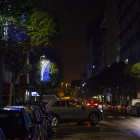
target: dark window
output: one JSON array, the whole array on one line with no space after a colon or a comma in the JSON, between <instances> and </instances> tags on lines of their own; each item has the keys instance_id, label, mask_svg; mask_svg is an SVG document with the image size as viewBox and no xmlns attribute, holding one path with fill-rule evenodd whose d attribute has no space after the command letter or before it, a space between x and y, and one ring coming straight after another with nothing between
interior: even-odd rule
<instances>
[{"instance_id":1,"label":"dark window","mask_svg":"<svg viewBox=\"0 0 140 140\"><path fill-rule=\"evenodd\" d=\"M20 114L19 113L15 113L8 112L4 113L0 113L0 127L2 128L3 132L8 133L16 133L23 132L23 128Z\"/></svg>"},{"instance_id":2,"label":"dark window","mask_svg":"<svg viewBox=\"0 0 140 140\"><path fill-rule=\"evenodd\" d=\"M53 107L65 107L65 101L62 101L58 102L54 102L52 106Z\"/></svg>"}]
</instances>

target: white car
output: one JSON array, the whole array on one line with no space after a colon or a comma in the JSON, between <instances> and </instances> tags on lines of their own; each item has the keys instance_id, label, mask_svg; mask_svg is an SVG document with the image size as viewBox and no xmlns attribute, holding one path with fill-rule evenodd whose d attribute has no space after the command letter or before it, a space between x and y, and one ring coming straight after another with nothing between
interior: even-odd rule
<instances>
[{"instance_id":1,"label":"white car","mask_svg":"<svg viewBox=\"0 0 140 140\"><path fill-rule=\"evenodd\" d=\"M89 122L93 125L99 124L97 123L102 120L103 120L103 111L100 109L96 107L88 107L84 106L80 103L78 101L70 100L63 99L63 100L52 101L48 102L48 104L46 106L51 113L52 111L52 126L54 127L58 125L59 123L59 122L63 121L72 122L76 122L80 125L84 124L85 122Z\"/></svg>"}]
</instances>

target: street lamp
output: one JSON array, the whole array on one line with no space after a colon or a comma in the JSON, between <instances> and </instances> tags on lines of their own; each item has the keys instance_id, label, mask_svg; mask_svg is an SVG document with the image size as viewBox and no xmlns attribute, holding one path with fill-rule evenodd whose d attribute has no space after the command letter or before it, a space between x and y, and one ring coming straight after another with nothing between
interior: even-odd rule
<instances>
[{"instance_id":1,"label":"street lamp","mask_svg":"<svg viewBox=\"0 0 140 140\"><path fill-rule=\"evenodd\" d=\"M66 83L66 90L67 92L67 87L68 83Z\"/></svg>"}]
</instances>

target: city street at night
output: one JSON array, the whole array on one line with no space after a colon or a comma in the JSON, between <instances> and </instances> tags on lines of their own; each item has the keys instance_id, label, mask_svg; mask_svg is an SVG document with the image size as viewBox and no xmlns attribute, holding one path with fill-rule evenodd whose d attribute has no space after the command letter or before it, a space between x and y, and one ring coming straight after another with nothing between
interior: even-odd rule
<instances>
[{"instance_id":1,"label":"city street at night","mask_svg":"<svg viewBox=\"0 0 140 140\"><path fill-rule=\"evenodd\" d=\"M76 139L79 140L139 140L140 138L140 132L139 134L140 128L140 118L138 117L127 115L121 115L121 114L108 111L104 111L104 120L99 123L99 125L94 126L90 125L90 123L86 122L83 126L79 126L76 122L70 123L61 123L55 128L53 128L54 134L53 138L51 139L72 140Z\"/></svg>"}]
</instances>

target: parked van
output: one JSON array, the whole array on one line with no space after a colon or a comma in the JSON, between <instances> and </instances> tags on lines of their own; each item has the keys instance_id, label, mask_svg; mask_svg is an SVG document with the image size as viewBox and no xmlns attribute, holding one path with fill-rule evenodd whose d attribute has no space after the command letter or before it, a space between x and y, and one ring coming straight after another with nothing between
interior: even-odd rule
<instances>
[{"instance_id":1,"label":"parked van","mask_svg":"<svg viewBox=\"0 0 140 140\"><path fill-rule=\"evenodd\" d=\"M131 99L128 104L127 109L127 114L133 115L133 112L131 112L132 110L133 107L134 109L134 105L138 102L140 102L140 99Z\"/></svg>"},{"instance_id":2,"label":"parked van","mask_svg":"<svg viewBox=\"0 0 140 140\"><path fill-rule=\"evenodd\" d=\"M42 97L42 101L46 102L51 101L57 100L57 96L53 94L49 95L43 95Z\"/></svg>"}]
</instances>

